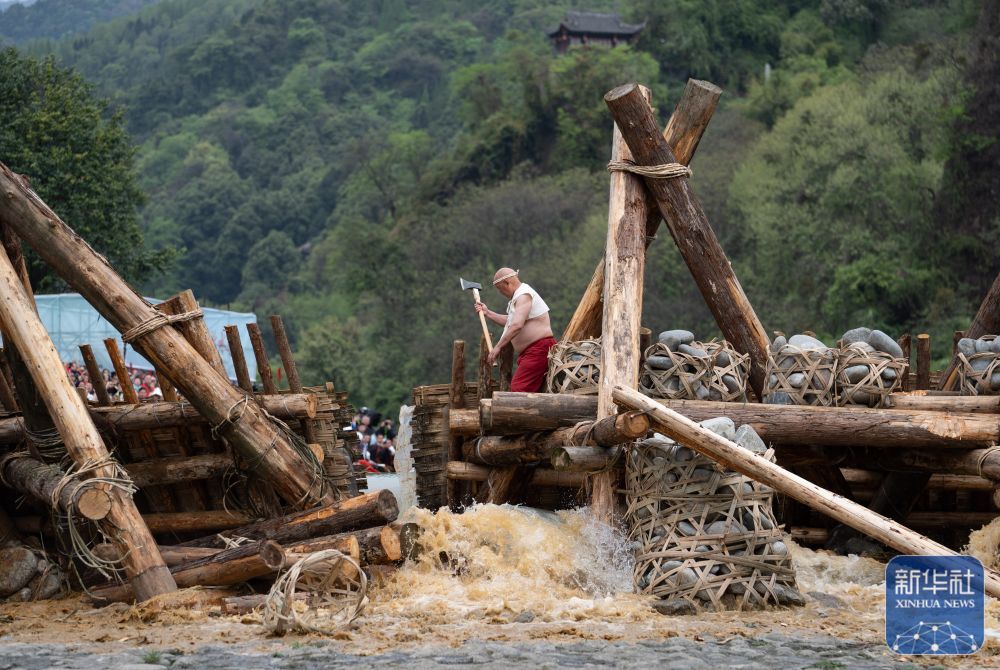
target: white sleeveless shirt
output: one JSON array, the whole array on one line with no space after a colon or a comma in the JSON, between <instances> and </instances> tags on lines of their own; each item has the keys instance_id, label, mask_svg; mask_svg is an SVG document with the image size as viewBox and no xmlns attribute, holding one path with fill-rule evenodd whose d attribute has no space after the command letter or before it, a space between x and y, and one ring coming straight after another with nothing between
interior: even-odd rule
<instances>
[{"instance_id":1,"label":"white sleeveless shirt","mask_svg":"<svg viewBox=\"0 0 1000 670\"><path fill-rule=\"evenodd\" d=\"M505 330L510 326L513 316L515 308L514 307L516 300L521 296L526 294L531 296L532 300L531 308L527 318L532 319L547 313L549 309L546 303L534 289L525 283L521 283L514 293L507 307L507 320Z\"/></svg>"}]
</instances>

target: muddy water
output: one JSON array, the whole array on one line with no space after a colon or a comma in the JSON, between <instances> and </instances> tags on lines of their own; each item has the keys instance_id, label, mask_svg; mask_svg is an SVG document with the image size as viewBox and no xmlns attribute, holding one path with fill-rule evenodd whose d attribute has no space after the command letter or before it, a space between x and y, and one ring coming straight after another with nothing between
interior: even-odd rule
<instances>
[{"instance_id":1,"label":"muddy water","mask_svg":"<svg viewBox=\"0 0 1000 670\"><path fill-rule=\"evenodd\" d=\"M458 515L414 509L406 514L423 527L421 558L403 567L388 583L372 590L368 610L352 627L335 636L337 648L345 653L368 654L425 646L458 646L471 639L517 645L534 641L561 642L592 640L627 642L675 637L718 642L775 633L804 638L825 635L849 642L883 645L884 565L872 559L836 556L791 545L800 590L811 597L806 607L758 612L719 612L680 617L664 617L651 609L649 598L631 592L630 548L623 537L591 522L586 510L549 513L508 506L482 505ZM79 598L46 603L0 606L0 642L102 643L102 648L118 645L186 650L214 642L267 649L257 616L231 617L220 615L218 600L232 591L191 589L135 607L115 606L93 611ZM995 640L975 659L978 667L1000 663ZM994 600L987 607L987 628L1000 631L1000 606ZM961 665L961 661L945 660L944 665ZM308 644L310 636L295 638Z\"/></svg>"}]
</instances>

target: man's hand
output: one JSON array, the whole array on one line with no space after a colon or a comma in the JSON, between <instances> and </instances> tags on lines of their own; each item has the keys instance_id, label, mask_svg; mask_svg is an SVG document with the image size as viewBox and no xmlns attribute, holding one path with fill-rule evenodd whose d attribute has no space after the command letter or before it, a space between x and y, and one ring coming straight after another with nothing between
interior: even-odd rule
<instances>
[{"instance_id":1,"label":"man's hand","mask_svg":"<svg viewBox=\"0 0 1000 670\"><path fill-rule=\"evenodd\" d=\"M493 347L490 351L487 358L489 365L491 366L495 364L501 350L500 347Z\"/></svg>"},{"instance_id":2,"label":"man's hand","mask_svg":"<svg viewBox=\"0 0 1000 670\"><path fill-rule=\"evenodd\" d=\"M482 313L488 316L489 310L485 303L481 302L475 302L475 308L478 313Z\"/></svg>"}]
</instances>

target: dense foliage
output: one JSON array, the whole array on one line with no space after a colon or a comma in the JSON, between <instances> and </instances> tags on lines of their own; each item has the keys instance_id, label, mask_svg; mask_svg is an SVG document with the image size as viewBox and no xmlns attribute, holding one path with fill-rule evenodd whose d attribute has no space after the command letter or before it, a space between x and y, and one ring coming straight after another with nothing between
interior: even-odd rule
<instances>
[{"instance_id":1,"label":"dense foliage","mask_svg":"<svg viewBox=\"0 0 1000 670\"><path fill-rule=\"evenodd\" d=\"M144 7L160 0L88 0L84 2L77 0L38 0L30 3L11 3L6 7L0 4L0 43L19 45L30 40L59 38L71 34L84 32L95 24L133 13Z\"/></svg>"},{"instance_id":2,"label":"dense foliage","mask_svg":"<svg viewBox=\"0 0 1000 670\"><path fill-rule=\"evenodd\" d=\"M606 226L607 160L611 123L601 95L630 79L650 85L662 124L688 76L713 80L728 90L693 163L692 183L769 331L808 328L829 336L860 324L896 331L931 328L944 356L948 330L966 322L1000 262L984 251L977 274L960 273L962 244L950 244L959 219L935 208L955 155L995 143L995 130L972 147L965 128L990 129L974 119L974 82L997 64L973 58L968 47L980 4L971 0L637 0L588 2L585 9L622 12L623 20L648 23L635 46L575 48L558 57L542 32L577 3L534 0L419 0L164 0L132 16L98 26L85 35L29 47L31 53L53 52L126 109L127 125L139 143L139 182L150 198L142 213L145 236L154 249L179 248L183 253L168 273L147 276L145 290L163 295L188 286L208 303L285 314L308 382L331 378L362 402L376 405L402 401L411 386L446 380L451 339L479 340L470 298L458 291L457 277L485 280L497 265L512 264L547 298L557 331L564 326L601 252ZM717 330L666 234L650 248L643 319L651 328L690 327L709 338ZM995 218L982 222L976 240L989 240L998 228ZM500 309L500 297L487 291L486 300Z\"/></svg>"},{"instance_id":3,"label":"dense foliage","mask_svg":"<svg viewBox=\"0 0 1000 670\"><path fill-rule=\"evenodd\" d=\"M163 266L171 252L149 253L143 246L137 211L145 199L136 181L134 162L135 149L123 127L120 114L107 114L107 105L93 96L91 88L78 74L60 67L50 58L40 61L21 57L13 48L0 50L0 157L12 170L28 176L32 186L49 205L127 278L138 279ZM29 270L34 284L44 290L63 286L33 254L28 254Z\"/></svg>"}]
</instances>

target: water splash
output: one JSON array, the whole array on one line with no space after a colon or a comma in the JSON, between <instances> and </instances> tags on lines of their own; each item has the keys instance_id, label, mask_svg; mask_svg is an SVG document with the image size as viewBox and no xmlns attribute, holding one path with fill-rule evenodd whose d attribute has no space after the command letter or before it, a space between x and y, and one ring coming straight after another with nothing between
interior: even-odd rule
<instances>
[{"instance_id":1,"label":"water splash","mask_svg":"<svg viewBox=\"0 0 1000 670\"><path fill-rule=\"evenodd\" d=\"M420 558L402 568L379 601L391 609L419 607L424 613L436 613L446 617L453 613L497 615L529 611L543 620L578 619L608 615L612 616L649 611L646 599L632 594L632 551L622 532L595 521L587 509L551 512L516 506L486 504L473 506L458 516L443 508L435 513L414 507L409 513L410 519L421 525Z\"/></svg>"}]
</instances>

